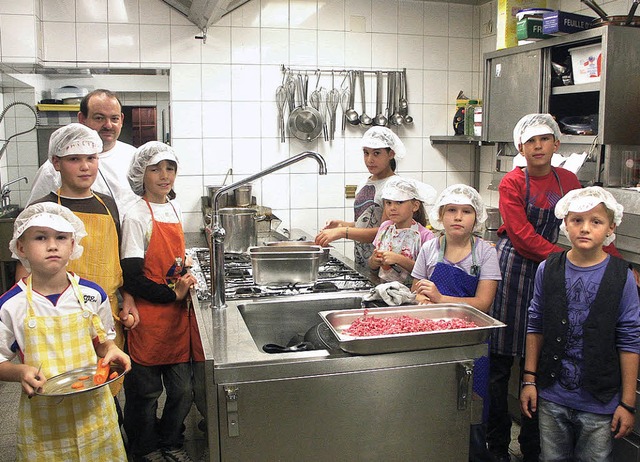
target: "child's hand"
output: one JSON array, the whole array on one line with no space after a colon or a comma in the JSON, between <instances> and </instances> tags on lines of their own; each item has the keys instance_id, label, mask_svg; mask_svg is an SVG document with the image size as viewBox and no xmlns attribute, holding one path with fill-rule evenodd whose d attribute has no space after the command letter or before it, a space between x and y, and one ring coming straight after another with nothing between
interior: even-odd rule
<instances>
[{"instance_id":1,"label":"child's hand","mask_svg":"<svg viewBox=\"0 0 640 462\"><path fill-rule=\"evenodd\" d=\"M393 264L397 264L396 257L399 254L389 251L382 251L378 250L375 251L376 259L379 265L385 270L389 270Z\"/></svg>"},{"instance_id":2,"label":"child's hand","mask_svg":"<svg viewBox=\"0 0 640 462\"><path fill-rule=\"evenodd\" d=\"M27 395L31 398L35 395L36 390L40 389L45 384L47 380L42 371L35 367L27 365L23 365L20 381L22 388Z\"/></svg>"},{"instance_id":3,"label":"child's hand","mask_svg":"<svg viewBox=\"0 0 640 462\"><path fill-rule=\"evenodd\" d=\"M174 288L176 295L176 300L179 301L184 299L188 293L190 288L195 285L197 281L194 275L190 273L186 273L185 275L179 277L176 281Z\"/></svg>"},{"instance_id":4,"label":"child's hand","mask_svg":"<svg viewBox=\"0 0 640 462\"><path fill-rule=\"evenodd\" d=\"M123 296L123 305L122 309L119 314L119 318L124 327L131 330L136 327L140 320L138 311L134 301L133 297L127 294L129 296Z\"/></svg>"},{"instance_id":5,"label":"child's hand","mask_svg":"<svg viewBox=\"0 0 640 462\"><path fill-rule=\"evenodd\" d=\"M103 364L108 364L112 362L119 364L124 368L125 372L131 370L131 364L130 357L114 344L109 347L103 359Z\"/></svg>"},{"instance_id":6,"label":"child's hand","mask_svg":"<svg viewBox=\"0 0 640 462\"><path fill-rule=\"evenodd\" d=\"M614 438L619 439L629 435L632 431L634 426L635 420L635 415L626 410L622 406L618 406L615 411L612 419L611 426L611 432L615 433Z\"/></svg>"},{"instance_id":7,"label":"child's hand","mask_svg":"<svg viewBox=\"0 0 640 462\"><path fill-rule=\"evenodd\" d=\"M537 411L537 388L532 385L527 385L521 388L520 395L520 405L522 413L528 418L532 418L532 413Z\"/></svg>"},{"instance_id":8,"label":"child's hand","mask_svg":"<svg viewBox=\"0 0 640 462\"><path fill-rule=\"evenodd\" d=\"M440 303L442 299L442 295L439 291L436 285L431 281L427 279L421 279L416 285L415 290L416 294L425 296L431 303Z\"/></svg>"},{"instance_id":9,"label":"child's hand","mask_svg":"<svg viewBox=\"0 0 640 462\"><path fill-rule=\"evenodd\" d=\"M314 241L316 245L319 245L325 247L329 245L332 242L343 237L344 233L340 228L325 228L316 236Z\"/></svg>"}]
</instances>

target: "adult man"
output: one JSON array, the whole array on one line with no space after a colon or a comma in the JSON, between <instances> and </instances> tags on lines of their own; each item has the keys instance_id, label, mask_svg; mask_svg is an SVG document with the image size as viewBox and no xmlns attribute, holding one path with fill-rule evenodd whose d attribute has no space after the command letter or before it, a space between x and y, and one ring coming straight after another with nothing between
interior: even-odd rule
<instances>
[{"instance_id":1,"label":"adult man","mask_svg":"<svg viewBox=\"0 0 640 462\"><path fill-rule=\"evenodd\" d=\"M129 204L136 199L130 187L126 176L135 148L128 144L118 141L124 119L120 102L115 93L104 89L97 89L86 95L81 102L78 117L79 122L97 131L103 143L103 151L99 156L99 169L97 178L92 187L94 191L109 195L114 199L122 216L127 209ZM31 193L27 203L30 203L52 192L56 192L61 185L60 174L55 169L51 162L45 162L38 171L34 179Z\"/></svg>"}]
</instances>

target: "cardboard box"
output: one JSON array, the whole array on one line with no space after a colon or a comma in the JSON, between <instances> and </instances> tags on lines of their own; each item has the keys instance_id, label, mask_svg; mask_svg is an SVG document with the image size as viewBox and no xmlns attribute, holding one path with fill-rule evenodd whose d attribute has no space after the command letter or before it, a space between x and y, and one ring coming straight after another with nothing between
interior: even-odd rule
<instances>
[{"instance_id":1,"label":"cardboard box","mask_svg":"<svg viewBox=\"0 0 640 462\"><path fill-rule=\"evenodd\" d=\"M546 7L546 0L498 0L497 28L496 49L501 49L516 46L517 42L516 30L517 22L516 13L522 9L533 8L542 8Z\"/></svg>"},{"instance_id":2,"label":"cardboard box","mask_svg":"<svg viewBox=\"0 0 640 462\"><path fill-rule=\"evenodd\" d=\"M564 35L589 29L593 26L594 17L565 12L563 11L554 11L543 14L543 33L551 35Z\"/></svg>"},{"instance_id":3,"label":"cardboard box","mask_svg":"<svg viewBox=\"0 0 640 462\"><path fill-rule=\"evenodd\" d=\"M542 18L526 17L518 21L517 20L516 33L518 41L525 40L532 41L536 41L552 37L543 33L543 22Z\"/></svg>"},{"instance_id":4,"label":"cardboard box","mask_svg":"<svg viewBox=\"0 0 640 462\"><path fill-rule=\"evenodd\" d=\"M595 44L572 48L568 50L571 56L574 84L579 84L583 83L596 82L600 81L602 66L602 59L601 44Z\"/></svg>"}]
</instances>

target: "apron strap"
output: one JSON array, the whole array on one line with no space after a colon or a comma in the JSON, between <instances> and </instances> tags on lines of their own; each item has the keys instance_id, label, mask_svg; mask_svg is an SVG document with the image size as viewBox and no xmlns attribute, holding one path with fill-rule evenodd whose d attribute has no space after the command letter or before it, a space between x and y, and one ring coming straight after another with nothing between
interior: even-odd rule
<instances>
[{"instance_id":1,"label":"apron strap","mask_svg":"<svg viewBox=\"0 0 640 462\"><path fill-rule=\"evenodd\" d=\"M476 252L476 240L475 236L471 235L471 247L472 263L470 273L473 276L479 276L480 272L480 267L477 263ZM442 238L440 245L438 257L438 262L444 262L444 256L446 248L446 236L444 233L441 238Z\"/></svg>"}]
</instances>

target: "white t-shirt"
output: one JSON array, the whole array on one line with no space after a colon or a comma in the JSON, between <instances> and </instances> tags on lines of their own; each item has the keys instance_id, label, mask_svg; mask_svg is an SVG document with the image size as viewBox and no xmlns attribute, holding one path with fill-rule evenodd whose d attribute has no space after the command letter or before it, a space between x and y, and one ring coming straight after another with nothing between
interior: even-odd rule
<instances>
[{"instance_id":1,"label":"white t-shirt","mask_svg":"<svg viewBox=\"0 0 640 462\"><path fill-rule=\"evenodd\" d=\"M0 297L0 362L9 361L13 359L19 351L25 352L24 320L27 312L26 287L24 280L20 281ZM114 324L110 304L108 297L102 288L93 282L82 279L78 276L74 275L85 301L85 308L89 311L99 315L106 331L108 339L113 340L115 336ZM65 290L54 305L49 299L33 290L33 300L35 315L40 316L60 316L82 311L71 284ZM92 327L91 335L94 339L98 335Z\"/></svg>"},{"instance_id":2,"label":"white t-shirt","mask_svg":"<svg viewBox=\"0 0 640 462\"><path fill-rule=\"evenodd\" d=\"M127 177L127 173L136 148L120 141L116 141L114 148L99 155L99 170L96 180L92 186L93 190L113 197L117 205L121 218L130 205L138 198L131 189ZM61 185L60 173L56 170L51 162L47 160L39 169L32 183L32 189L28 201L28 205L52 192L56 192Z\"/></svg>"},{"instance_id":3,"label":"white t-shirt","mask_svg":"<svg viewBox=\"0 0 640 462\"><path fill-rule=\"evenodd\" d=\"M121 259L132 258L144 258L150 241L153 225L150 211L145 200L139 197L137 201L131 205L130 209L126 212L122 222L122 228ZM172 223L182 222L182 213L178 202L173 200L163 204L150 203L152 208L155 220L159 222Z\"/></svg>"}]
</instances>

